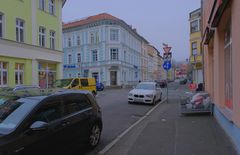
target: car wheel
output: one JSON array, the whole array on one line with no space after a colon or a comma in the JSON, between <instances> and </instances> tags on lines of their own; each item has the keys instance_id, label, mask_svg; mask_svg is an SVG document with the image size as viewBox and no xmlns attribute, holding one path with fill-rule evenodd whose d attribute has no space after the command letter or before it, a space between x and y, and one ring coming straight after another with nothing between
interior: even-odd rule
<instances>
[{"instance_id":1,"label":"car wheel","mask_svg":"<svg viewBox=\"0 0 240 155\"><path fill-rule=\"evenodd\" d=\"M128 101L128 104L132 104L132 102Z\"/></svg>"},{"instance_id":2,"label":"car wheel","mask_svg":"<svg viewBox=\"0 0 240 155\"><path fill-rule=\"evenodd\" d=\"M101 132L100 126L98 124L96 124L94 125L93 126L91 129L91 132L89 138L89 147L92 148L96 147L98 144L100 140Z\"/></svg>"}]
</instances>

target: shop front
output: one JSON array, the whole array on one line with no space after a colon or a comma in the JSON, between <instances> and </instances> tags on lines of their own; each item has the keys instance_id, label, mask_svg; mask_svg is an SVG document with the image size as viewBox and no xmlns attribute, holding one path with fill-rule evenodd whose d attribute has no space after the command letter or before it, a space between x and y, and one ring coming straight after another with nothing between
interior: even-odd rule
<instances>
[{"instance_id":1,"label":"shop front","mask_svg":"<svg viewBox=\"0 0 240 155\"><path fill-rule=\"evenodd\" d=\"M39 69L38 77L39 75L39 84L40 88L52 88L57 77L57 64L46 63L44 62L39 62L38 71Z\"/></svg>"}]
</instances>

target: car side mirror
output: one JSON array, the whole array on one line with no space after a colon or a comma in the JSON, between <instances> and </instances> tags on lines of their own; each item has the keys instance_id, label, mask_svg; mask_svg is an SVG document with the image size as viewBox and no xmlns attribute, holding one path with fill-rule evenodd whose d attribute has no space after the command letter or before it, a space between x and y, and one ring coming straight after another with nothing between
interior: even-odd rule
<instances>
[{"instance_id":1,"label":"car side mirror","mask_svg":"<svg viewBox=\"0 0 240 155\"><path fill-rule=\"evenodd\" d=\"M40 131L47 130L49 125L48 123L41 121L37 121L33 123L30 127L31 130L34 131Z\"/></svg>"}]
</instances>

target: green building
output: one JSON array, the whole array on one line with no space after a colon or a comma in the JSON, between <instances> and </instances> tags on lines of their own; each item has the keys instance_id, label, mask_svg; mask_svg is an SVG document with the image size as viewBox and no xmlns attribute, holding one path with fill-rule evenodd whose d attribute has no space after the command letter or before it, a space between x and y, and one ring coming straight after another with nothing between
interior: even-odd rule
<instances>
[{"instance_id":1,"label":"green building","mask_svg":"<svg viewBox=\"0 0 240 155\"><path fill-rule=\"evenodd\" d=\"M0 87L10 86L11 87L22 84L27 85L38 85L42 88L52 87L54 79L62 77L62 26L62 8L66 0L1 0L0 3Z\"/></svg>"}]
</instances>

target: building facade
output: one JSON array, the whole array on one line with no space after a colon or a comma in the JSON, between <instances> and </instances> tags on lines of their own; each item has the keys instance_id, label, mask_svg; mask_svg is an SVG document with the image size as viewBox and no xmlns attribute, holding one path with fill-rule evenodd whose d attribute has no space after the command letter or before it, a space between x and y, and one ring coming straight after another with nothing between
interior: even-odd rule
<instances>
[{"instance_id":1,"label":"building facade","mask_svg":"<svg viewBox=\"0 0 240 155\"><path fill-rule=\"evenodd\" d=\"M240 76L239 67L239 61L240 55L239 51L240 47L239 40L240 42L240 22L239 18L240 14L240 0L202 0L202 13L203 27L202 31L203 37L204 57L205 85L206 91L210 93L214 103L214 115L218 121L222 126L225 130L227 134L231 137L236 147L239 154L240 154L240 103L240 94L239 96L240 89L240 85L239 80Z\"/></svg>"},{"instance_id":2,"label":"building facade","mask_svg":"<svg viewBox=\"0 0 240 155\"><path fill-rule=\"evenodd\" d=\"M42 88L52 87L54 79L62 77L62 43L61 39L62 33L62 7L66 1L58 0L36 0L26 1L16 0L12 1L6 0L2 0L0 3L0 87L10 86L11 87L22 84L27 85L38 85Z\"/></svg>"},{"instance_id":3,"label":"building facade","mask_svg":"<svg viewBox=\"0 0 240 155\"><path fill-rule=\"evenodd\" d=\"M88 17L84 19L72 22L65 23L63 27L63 40L64 62L64 78L77 77L95 77L98 82L101 82L107 86L118 86L131 85L135 84L140 80L142 80L142 70L141 66L142 48L142 41L148 42L137 33L135 29L134 29L123 21L109 14L104 13L97 15Z\"/></svg>"},{"instance_id":4,"label":"building facade","mask_svg":"<svg viewBox=\"0 0 240 155\"><path fill-rule=\"evenodd\" d=\"M190 62L192 66L192 80L196 83L203 83L203 61L201 43L202 39L201 34L201 9L197 9L189 14L190 30Z\"/></svg>"},{"instance_id":5,"label":"building facade","mask_svg":"<svg viewBox=\"0 0 240 155\"><path fill-rule=\"evenodd\" d=\"M148 79L148 45L149 43L143 40L142 42L142 46L141 61L141 67L142 69L141 73L142 73L141 77L142 81L147 81Z\"/></svg>"}]
</instances>

